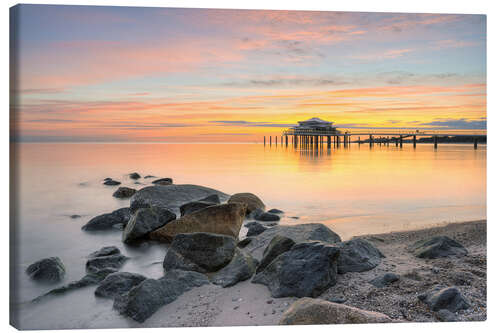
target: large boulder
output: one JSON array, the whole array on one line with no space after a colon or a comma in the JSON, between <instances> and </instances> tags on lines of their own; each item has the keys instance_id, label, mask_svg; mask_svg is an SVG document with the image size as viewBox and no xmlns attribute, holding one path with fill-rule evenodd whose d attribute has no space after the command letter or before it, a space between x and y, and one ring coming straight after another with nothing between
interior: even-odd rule
<instances>
[{"instance_id":1,"label":"large boulder","mask_svg":"<svg viewBox=\"0 0 500 333\"><path fill-rule=\"evenodd\" d=\"M282 254L275 259L262 271L255 276L252 282L266 285L271 292L272 297L286 297L290 296L303 297L317 297L327 289L335 284L337 280L337 260L340 252L338 247L320 242L308 242L294 245L290 250Z\"/></svg>"},{"instance_id":2,"label":"large boulder","mask_svg":"<svg viewBox=\"0 0 500 333\"><path fill-rule=\"evenodd\" d=\"M180 215L182 216L193 213L200 210L210 206L214 206L214 203L201 201L196 201L194 202L190 202L180 206Z\"/></svg>"},{"instance_id":3,"label":"large boulder","mask_svg":"<svg viewBox=\"0 0 500 333\"><path fill-rule=\"evenodd\" d=\"M113 193L113 197L120 198L129 198L136 193L136 190L132 188L126 187L120 187Z\"/></svg>"},{"instance_id":4,"label":"large boulder","mask_svg":"<svg viewBox=\"0 0 500 333\"><path fill-rule=\"evenodd\" d=\"M44 282L59 282L64 278L65 274L65 268L62 262L59 257L48 257L40 260L32 264L27 267L26 272L30 277L31 279Z\"/></svg>"},{"instance_id":5,"label":"large boulder","mask_svg":"<svg viewBox=\"0 0 500 333\"><path fill-rule=\"evenodd\" d=\"M239 249L236 249L235 253L230 263L220 270L213 275L211 279L211 282L217 285L221 285L223 288L232 286L241 281L244 281L252 277L256 270L256 266L258 263L254 258L247 254L242 253Z\"/></svg>"},{"instance_id":6,"label":"large boulder","mask_svg":"<svg viewBox=\"0 0 500 333\"><path fill-rule=\"evenodd\" d=\"M176 219L176 215L170 211L166 209L158 207L150 207L148 208L141 208L136 211L127 224L122 235L122 241L126 243L132 243L148 236L150 232L164 226L168 223Z\"/></svg>"},{"instance_id":7,"label":"large boulder","mask_svg":"<svg viewBox=\"0 0 500 333\"><path fill-rule=\"evenodd\" d=\"M241 204L226 204L208 207L182 217L169 223L162 227L150 233L150 238L159 241L169 241L178 234L183 233L203 232L227 235L237 238L238 237L245 214L246 205Z\"/></svg>"},{"instance_id":8,"label":"large boulder","mask_svg":"<svg viewBox=\"0 0 500 333\"><path fill-rule=\"evenodd\" d=\"M463 297L458 288L454 287L447 287L437 286L429 292L418 296L419 300L427 304L432 311L447 310L451 312L455 312L464 309L468 309L470 305L467 300Z\"/></svg>"},{"instance_id":9,"label":"large boulder","mask_svg":"<svg viewBox=\"0 0 500 333\"><path fill-rule=\"evenodd\" d=\"M387 315L376 312L368 311L353 307L318 299L306 298L301 298L292 304L283 315L280 321L280 325L310 325L333 324L354 324L377 323L388 323L392 321Z\"/></svg>"},{"instance_id":10,"label":"large boulder","mask_svg":"<svg viewBox=\"0 0 500 333\"><path fill-rule=\"evenodd\" d=\"M163 266L166 271L177 269L200 272L200 273L215 272L227 265L232 259L237 245L236 240L232 237L224 235L208 233L189 233L187 234L177 234L168 250L164 259Z\"/></svg>"},{"instance_id":11,"label":"large boulder","mask_svg":"<svg viewBox=\"0 0 500 333\"><path fill-rule=\"evenodd\" d=\"M146 187L136 192L130 201L130 208L134 211L140 208L155 206L167 209L177 214L179 213L179 207L186 203L203 199L211 195L215 194L225 201L229 196L217 190L201 186L184 184L186 185L153 186Z\"/></svg>"},{"instance_id":12,"label":"large boulder","mask_svg":"<svg viewBox=\"0 0 500 333\"><path fill-rule=\"evenodd\" d=\"M127 292L134 287L146 279L143 275L133 273L125 272L117 272L109 275L102 281L100 283L98 287L95 291L95 295L99 297L112 298Z\"/></svg>"},{"instance_id":13,"label":"large boulder","mask_svg":"<svg viewBox=\"0 0 500 333\"><path fill-rule=\"evenodd\" d=\"M423 240L418 241L408 248L416 257L421 258L433 259L442 257L455 256L463 256L468 254L468 252L461 244L454 240L446 236L436 236L431 238Z\"/></svg>"},{"instance_id":14,"label":"large boulder","mask_svg":"<svg viewBox=\"0 0 500 333\"><path fill-rule=\"evenodd\" d=\"M147 279L131 289L127 293L116 296L113 306L121 314L142 323L157 311L161 307L174 301L179 296L190 289L204 285L209 283L207 277L201 273L173 270L166 273L165 276L159 279Z\"/></svg>"},{"instance_id":15,"label":"large boulder","mask_svg":"<svg viewBox=\"0 0 500 333\"><path fill-rule=\"evenodd\" d=\"M247 215L251 214L254 210L259 209L264 210L265 208L265 204L255 195L251 193L238 193L233 195L229 198L228 203L241 203L246 204L247 208L246 211L246 215Z\"/></svg>"},{"instance_id":16,"label":"large boulder","mask_svg":"<svg viewBox=\"0 0 500 333\"><path fill-rule=\"evenodd\" d=\"M276 235L271 241L264 251L263 257L259 264L257 268L257 273L261 272L264 269L277 257L283 253L291 249L296 243L291 239L287 237L279 235Z\"/></svg>"},{"instance_id":17,"label":"large boulder","mask_svg":"<svg viewBox=\"0 0 500 333\"><path fill-rule=\"evenodd\" d=\"M127 207L115 210L111 213L102 214L93 218L86 224L82 226L82 230L89 231L109 230L117 227L121 228L125 226L128 222L131 216L130 209Z\"/></svg>"},{"instance_id":18,"label":"large boulder","mask_svg":"<svg viewBox=\"0 0 500 333\"><path fill-rule=\"evenodd\" d=\"M321 241L330 244L341 242L341 238L334 232L322 224L316 223L311 223L309 224L303 224L291 226L276 226L269 228L262 233L254 237L245 249L248 252L255 258L259 260L261 259L264 251L274 236L279 235L287 237L298 243L310 241Z\"/></svg>"},{"instance_id":19,"label":"large boulder","mask_svg":"<svg viewBox=\"0 0 500 333\"><path fill-rule=\"evenodd\" d=\"M369 242L363 239L356 238L349 241L345 242L339 244L340 250L340 254L338 262L338 273L342 274L350 272L361 272L373 269L381 263L381 259L385 257L380 251Z\"/></svg>"}]
</instances>

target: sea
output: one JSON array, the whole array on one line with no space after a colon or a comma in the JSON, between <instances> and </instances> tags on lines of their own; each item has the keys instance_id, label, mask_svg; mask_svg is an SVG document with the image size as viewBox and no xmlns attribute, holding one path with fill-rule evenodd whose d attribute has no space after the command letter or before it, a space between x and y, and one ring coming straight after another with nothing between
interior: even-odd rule
<instances>
[{"instance_id":1,"label":"sea","mask_svg":"<svg viewBox=\"0 0 500 333\"><path fill-rule=\"evenodd\" d=\"M162 262L167 246L163 244L145 244L139 247L125 246L121 241L121 231L86 233L80 228L93 217L129 205L129 199L117 199L112 196L117 187L103 185L103 179L109 177L121 181L122 185L138 189L151 185L152 178L138 180L138 184L127 175L135 171L143 176L172 177L175 184L193 184L207 186L229 194L251 192L260 197L268 209L277 208L285 212L280 224L323 223L346 240L354 236L411 230L455 222L486 219L486 146L480 145L475 151L472 144L442 144L436 149L430 144L396 146L357 144L332 148L307 149L273 144L244 143L13 143L11 190L11 316L18 327L24 329L47 329L133 327L141 325L120 316L112 308L112 301L95 298L92 286L34 304L30 300L52 289L85 276L85 264L88 255L104 246L116 245L130 258L121 271L135 272L154 278L162 276ZM28 265L40 259L52 256L60 257L67 270L65 280L55 285L40 284L30 279L25 272Z\"/></svg>"}]
</instances>

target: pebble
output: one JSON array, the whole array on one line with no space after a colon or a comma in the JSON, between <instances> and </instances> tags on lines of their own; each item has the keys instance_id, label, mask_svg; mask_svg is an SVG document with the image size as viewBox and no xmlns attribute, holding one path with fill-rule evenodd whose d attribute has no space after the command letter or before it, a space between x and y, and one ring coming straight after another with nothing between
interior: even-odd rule
<instances>
[{"instance_id":1,"label":"pebble","mask_svg":"<svg viewBox=\"0 0 500 333\"><path fill-rule=\"evenodd\" d=\"M238 306L236 306L232 309L235 310L236 310L240 307Z\"/></svg>"},{"instance_id":2,"label":"pebble","mask_svg":"<svg viewBox=\"0 0 500 333\"><path fill-rule=\"evenodd\" d=\"M268 299L267 304L272 304L273 302L272 298L271 300L269 300Z\"/></svg>"}]
</instances>

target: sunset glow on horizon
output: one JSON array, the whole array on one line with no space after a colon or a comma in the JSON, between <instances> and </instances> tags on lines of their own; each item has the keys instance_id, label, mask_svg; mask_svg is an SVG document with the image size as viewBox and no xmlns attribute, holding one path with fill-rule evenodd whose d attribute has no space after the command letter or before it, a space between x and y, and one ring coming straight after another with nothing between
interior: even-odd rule
<instances>
[{"instance_id":1,"label":"sunset glow on horizon","mask_svg":"<svg viewBox=\"0 0 500 333\"><path fill-rule=\"evenodd\" d=\"M11 109L15 115L13 119L13 140L24 142L52 141L63 142L114 141L215 142L256 142L264 135L277 135L300 120L317 117L333 122L339 128L486 129L486 16L481 15L230 10L32 5L19 5L11 9Z\"/></svg>"}]
</instances>

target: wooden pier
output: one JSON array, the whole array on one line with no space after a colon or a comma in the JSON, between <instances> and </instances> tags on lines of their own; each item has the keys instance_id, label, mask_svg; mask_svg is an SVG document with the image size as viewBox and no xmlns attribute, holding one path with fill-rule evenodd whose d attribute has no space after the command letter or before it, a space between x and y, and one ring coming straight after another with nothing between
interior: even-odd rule
<instances>
[{"instance_id":1,"label":"wooden pier","mask_svg":"<svg viewBox=\"0 0 500 333\"><path fill-rule=\"evenodd\" d=\"M431 138L435 149L439 148L438 147L439 138L452 137L464 137L473 138L472 142L474 149L477 149L479 140L486 137L486 131L477 131L473 132L469 131L458 132L434 131L423 131L419 130L411 131L378 131L375 129L371 130L355 131L341 131L335 128L315 129L305 129L293 128L282 131L280 144L288 147L289 143L296 148L319 148L326 144L327 148L344 146L349 147L352 142L352 137L356 137L358 145L367 142L371 149L375 144L389 146L392 142L397 147L403 148L404 141L409 138L413 148L416 148L418 142L417 137L421 138L424 137ZM275 136L274 144L278 146L278 137ZM269 136L269 145L273 144L272 136ZM360 137L367 137L367 140L362 141ZM264 137L264 145L266 145L266 137Z\"/></svg>"}]
</instances>

